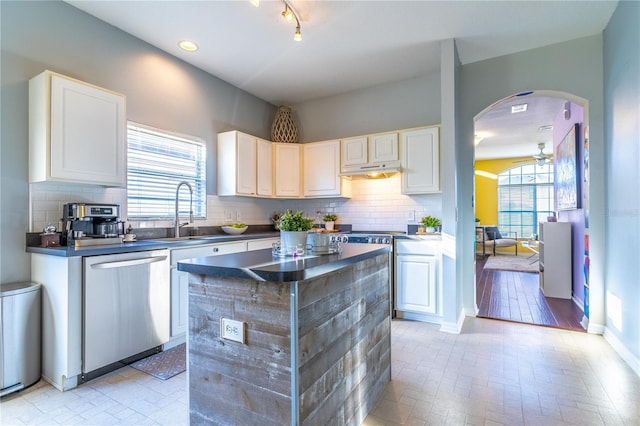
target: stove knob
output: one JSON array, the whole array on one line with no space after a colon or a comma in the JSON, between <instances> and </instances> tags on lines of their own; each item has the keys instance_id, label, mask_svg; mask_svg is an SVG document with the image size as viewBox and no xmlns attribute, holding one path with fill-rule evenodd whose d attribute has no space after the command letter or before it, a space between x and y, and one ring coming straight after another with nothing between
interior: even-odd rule
<instances>
[{"instance_id":1,"label":"stove knob","mask_svg":"<svg viewBox=\"0 0 640 426\"><path fill-rule=\"evenodd\" d=\"M381 239L381 243L384 244L390 244L390 239L387 237L385 237Z\"/></svg>"}]
</instances>

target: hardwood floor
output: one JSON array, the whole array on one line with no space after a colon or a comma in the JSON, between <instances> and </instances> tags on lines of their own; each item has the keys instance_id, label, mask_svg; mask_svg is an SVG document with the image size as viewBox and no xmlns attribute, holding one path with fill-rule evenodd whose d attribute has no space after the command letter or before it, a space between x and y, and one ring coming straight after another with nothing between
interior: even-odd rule
<instances>
[{"instance_id":1,"label":"hardwood floor","mask_svg":"<svg viewBox=\"0 0 640 426\"><path fill-rule=\"evenodd\" d=\"M546 298L539 289L539 274L496 270L484 270L486 259L479 255L476 259L476 291L479 317L498 319L580 331L585 331L581 324L583 313L572 300L553 298Z\"/></svg>"}]
</instances>

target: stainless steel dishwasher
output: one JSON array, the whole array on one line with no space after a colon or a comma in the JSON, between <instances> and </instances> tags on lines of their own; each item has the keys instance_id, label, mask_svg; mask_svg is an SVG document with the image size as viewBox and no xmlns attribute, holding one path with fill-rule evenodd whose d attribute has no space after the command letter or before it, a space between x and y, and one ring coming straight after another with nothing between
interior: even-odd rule
<instances>
[{"instance_id":1,"label":"stainless steel dishwasher","mask_svg":"<svg viewBox=\"0 0 640 426\"><path fill-rule=\"evenodd\" d=\"M168 249L88 257L83 258L84 277L83 288L83 342L82 381L88 380L109 370L128 363L127 359L144 352L155 349L169 340L170 324L170 266Z\"/></svg>"}]
</instances>

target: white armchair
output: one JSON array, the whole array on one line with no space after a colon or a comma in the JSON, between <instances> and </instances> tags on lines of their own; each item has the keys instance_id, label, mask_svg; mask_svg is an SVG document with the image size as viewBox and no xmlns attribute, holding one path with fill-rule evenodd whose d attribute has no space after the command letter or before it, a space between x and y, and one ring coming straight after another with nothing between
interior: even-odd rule
<instances>
[{"instance_id":1,"label":"white armchair","mask_svg":"<svg viewBox=\"0 0 640 426\"><path fill-rule=\"evenodd\" d=\"M496 255L496 247L515 247L515 254L517 257L518 251L518 247L517 232L511 232L501 233L497 227L488 227L484 227L483 240L482 242L483 246L483 255L485 252L487 247L491 248L491 250L494 256Z\"/></svg>"}]
</instances>

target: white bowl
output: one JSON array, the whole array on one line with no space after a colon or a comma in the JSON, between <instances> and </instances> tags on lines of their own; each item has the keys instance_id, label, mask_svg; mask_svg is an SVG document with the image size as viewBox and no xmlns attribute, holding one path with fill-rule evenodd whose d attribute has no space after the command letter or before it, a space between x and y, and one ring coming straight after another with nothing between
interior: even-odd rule
<instances>
[{"instance_id":1,"label":"white bowl","mask_svg":"<svg viewBox=\"0 0 640 426\"><path fill-rule=\"evenodd\" d=\"M224 232L228 234L235 235L236 235L244 233L248 228L248 226L246 226L242 228L237 228L229 226L222 226L223 233Z\"/></svg>"}]
</instances>

